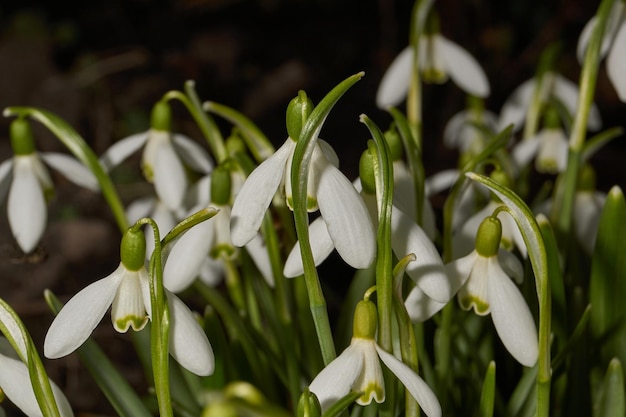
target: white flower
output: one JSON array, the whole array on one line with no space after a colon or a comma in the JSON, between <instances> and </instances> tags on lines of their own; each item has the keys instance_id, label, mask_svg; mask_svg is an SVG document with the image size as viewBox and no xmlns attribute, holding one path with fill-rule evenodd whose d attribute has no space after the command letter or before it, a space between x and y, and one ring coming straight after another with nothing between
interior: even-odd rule
<instances>
[{"instance_id":1,"label":"white flower","mask_svg":"<svg viewBox=\"0 0 626 417\"><path fill-rule=\"evenodd\" d=\"M626 58L623 53L626 47L626 6L623 1L618 0L613 3L611 12L609 14L602 41L600 55L602 58L608 55L607 62L607 74L617 92L619 97L622 102L626 102L626 78L624 74L626 70ZM580 63L584 62L584 56L592 33L597 23L597 16L594 16L585 26L579 38L577 49L577 55Z\"/></svg>"},{"instance_id":2,"label":"white flower","mask_svg":"<svg viewBox=\"0 0 626 417\"><path fill-rule=\"evenodd\" d=\"M444 136L444 144L449 148L454 149L458 148L460 152L470 152L477 155L484 148L486 141L485 135L479 129L476 125L482 125L494 133L497 129L497 118L495 114L487 110L481 109L479 110L470 108L457 113L449 120L444 129L443 138Z\"/></svg>"},{"instance_id":3,"label":"white flower","mask_svg":"<svg viewBox=\"0 0 626 417\"><path fill-rule=\"evenodd\" d=\"M452 280L466 280L465 284L459 291L457 296L462 309L468 310L473 308L476 314L485 315L490 313L497 333L506 348L517 361L523 365L530 367L534 365L538 356L538 339L537 332L531 312L520 291L503 270L498 260L498 256L484 257L475 250L468 255L446 265L446 269Z\"/></svg>"},{"instance_id":4,"label":"white flower","mask_svg":"<svg viewBox=\"0 0 626 417\"><path fill-rule=\"evenodd\" d=\"M335 166L336 156L328 144L318 139L311 158L307 190L307 208L312 211L318 208L335 247L341 256L347 263L356 268L364 268L370 266L375 254L375 235L371 220L366 207L360 196L352 184ZM280 185L284 185L287 204L291 206L292 195L291 190L291 163L296 142L289 137L285 142L273 155L258 166L249 176L234 201L231 217L231 237L234 245L240 247L245 245L255 237L261 225L264 215Z\"/></svg>"},{"instance_id":5,"label":"white flower","mask_svg":"<svg viewBox=\"0 0 626 417\"><path fill-rule=\"evenodd\" d=\"M445 82L449 76L459 87L467 93L479 97L487 97L490 92L489 84L486 76L479 63L464 49L455 43L438 34L422 36L419 41L419 58L418 62L419 68L424 75L425 81L441 83ZM382 109L397 106L407 95L410 83L414 57L414 49L410 46L406 46L394 60L383 76L378 89L376 99L377 106Z\"/></svg>"},{"instance_id":6,"label":"white flower","mask_svg":"<svg viewBox=\"0 0 626 417\"><path fill-rule=\"evenodd\" d=\"M506 101L501 109L498 130L502 130L511 124L514 124L514 129L519 130L522 126L537 87L537 79L533 78L526 81L516 88ZM552 99L558 100L567 110L569 115L575 115L579 94L579 90L577 85L558 74L548 71L543 74L540 83L539 99L542 104L548 103ZM587 124L589 130L598 130L601 126L601 122L600 113L596 105L592 103Z\"/></svg>"},{"instance_id":7,"label":"white flower","mask_svg":"<svg viewBox=\"0 0 626 417\"><path fill-rule=\"evenodd\" d=\"M44 355L52 359L66 356L81 346L90 335L112 305L111 316L114 328L119 332L125 332L131 327L137 331L142 329L149 319L151 310L149 287L149 277L144 265L136 270L129 270L122 261L119 266L112 274L89 285L69 300L56 317L48 330L44 343ZM210 344L204 332L197 323L191 312L179 298L166 291L170 315L170 353L185 368L199 375L210 375L214 368L214 358Z\"/></svg>"},{"instance_id":8,"label":"white flower","mask_svg":"<svg viewBox=\"0 0 626 417\"><path fill-rule=\"evenodd\" d=\"M375 327L371 323L365 326L366 330L363 334L364 326L358 326L357 321L363 318L359 308L370 301L360 301L355 312L355 330L350 345L335 359L324 368L314 379L309 387L310 391L316 395L320 402L323 411L327 410L332 404L351 392L360 392L364 393L355 401L361 405L371 404L372 399L381 404L385 399L385 390L382 369L380 364L381 360L387 367L400 381L414 398L428 417L440 417L442 412L440 405L436 397L428 385L410 368L394 356L378 346L374 338ZM376 319L375 309L370 319Z\"/></svg>"},{"instance_id":9,"label":"white flower","mask_svg":"<svg viewBox=\"0 0 626 417\"><path fill-rule=\"evenodd\" d=\"M518 168L525 167L535 156L535 166L538 172L556 174L565 170L567 162L568 150L568 140L564 131L560 128L546 128L541 129L534 137L519 142L512 150L512 157Z\"/></svg>"},{"instance_id":10,"label":"white flower","mask_svg":"<svg viewBox=\"0 0 626 417\"><path fill-rule=\"evenodd\" d=\"M28 417L44 417L37 402L32 385L27 365L18 358L9 342L4 338L0 338L0 382L0 388L8 399L12 402ZM50 381L51 388L61 417L73 417L74 415L70 405L66 397L55 383Z\"/></svg>"},{"instance_id":11,"label":"white flower","mask_svg":"<svg viewBox=\"0 0 626 417\"><path fill-rule=\"evenodd\" d=\"M415 253L418 259L407 266L406 272L428 296L441 302L447 302L454 294L449 284L440 255L430 239L419 225L401 210L392 205L391 226L391 248L399 259L410 253ZM323 221L317 219L310 224L309 234L313 256L316 265L320 264L333 251L333 242ZM284 272L285 277L294 277L303 273L303 268L299 244L296 244L290 253L285 263ZM364 194L364 199L372 213L372 217L377 219L375 196Z\"/></svg>"},{"instance_id":12,"label":"white flower","mask_svg":"<svg viewBox=\"0 0 626 417\"><path fill-rule=\"evenodd\" d=\"M202 174L208 174L212 169L212 163L207 153L201 146L191 139L181 134L174 134L164 130L151 129L146 132L132 135L115 143L101 156L100 161L106 171L116 166L141 147L145 145L142 158L142 168L146 180L154 183L156 193L160 200L173 212L181 209L188 183L185 165Z\"/></svg>"},{"instance_id":13,"label":"white flower","mask_svg":"<svg viewBox=\"0 0 626 417\"><path fill-rule=\"evenodd\" d=\"M98 181L88 168L72 157L59 153L32 152L28 154L16 155L12 158L0 164L0 203L4 198L8 188L8 197L7 212L12 233L21 249L26 253L31 252L37 245L44 231L47 220L47 212L46 201L54 192L54 187L48 171L42 160L65 176L69 180L80 186L87 188L93 191L99 191Z\"/></svg>"}]
</instances>

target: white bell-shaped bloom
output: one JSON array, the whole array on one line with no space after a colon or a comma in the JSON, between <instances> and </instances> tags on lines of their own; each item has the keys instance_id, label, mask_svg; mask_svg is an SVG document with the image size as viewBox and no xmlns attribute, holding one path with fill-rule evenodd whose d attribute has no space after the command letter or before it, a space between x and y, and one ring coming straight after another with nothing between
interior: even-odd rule
<instances>
[{"instance_id":1,"label":"white bell-shaped bloom","mask_svg":"<svg viewBox=\"0 0 626 417\"><path fill-rule=\"evenodd\" d=\"M11 231L21 249L27 254L35 249L43 234L47 220L47 206L46 201L54 192L54 187L49 173L44 162L59 172L69 180L78 185L98 192L99 186L95 177L87 167L71 156L59 153L47 153L33 152L28 154L18 155L0 164L0 204L6 196L8 190L7 212Z\"/></svg>"},{"instance_id":2,"label":"white bell-shaped bloom","mask_svg":"<svg viewBox=\"0 0 626 417\"><path fill-rule=\"evenodd\" d=\"M624 53L626 46L626 6L623 1L618 0L613 3L611 12L609 14L602 41L600 56L603 58L608 55L606 64L607 74L611 82L616 90L621 101L626 103L626 57ZM577 49L577 56L580 63L584 62L584 56L592 33L597 23L597 18L595 15L585 26L579 38Z\"/></svg>"},{"instance_id":3,"label":"white bell-shaped bloom","mask_svg":"<svg viewBox=\"0 0 626 417\"><path fill-rule=\"evenodd\" d=\"M151 129L146 132L132 135L115 143L101 156L100 161L105 169L109 170L116 166L144 146L142 158L142 169L146 180L153 183L158 197L171 211L176 211L181 209L188 183L187 175L185 171L185 166L204 175L212 171L213 165L205 149L191 139L181 134L174 134L164 130Z\"/></svg>"},{"instance_id":4,"label":"white bell-shaped bloom","mask_svg":"<svg viewBox=\"0 0 626 417\"><path fill-rule=\"evenodd\" d=\"M145 253L135 255L141 258L141 266L135 269L127 267L123 260L113 273L87 286L68 301L56 317L48 330L44 343L44 355L52 359L66 356L81 346L91 334L111 306L111 318L114 328L119 332L125 332L131 327L136 331L141 330L150 318L151 309L148 273L143 264ZM214 358L211 346L204 332L199 326L192 313L174 294L166 291L170 315L170 353L185 368L199 375L210 375L214 369Z\"/></svg>"},{"instance_id":5,"label":"white bell-shaped bloom","mask_svg":"<svg viewBox=\"0 0 626 417\"><path fill-rule=\"evenodd\" d=\"M310 391L316 395L319 400L323 411L327 410L332 404L351 392L359 392L363 394L355 401L361 405L371 404L372 399L381 404L385 399L385 386L380 361L395 375L417 402L428 417L438 417L442 415L441 407L436 397L428 385L414 371L393 355L378 346L374 338L376 313L372 303L364 300L360 301L355 312L355 320L353 337L349 346L317 375L309 386ZM361 320L369 321L364 325L357 322Z\"/></svg>"},{"instance_id":6,"label":"white bell-shaped bloom","mask_svg":"<svg viewBox=\"0 0 626 417\"><path fill-rule=\"evenodd\" d=\"M334 245L341 257L350 265L356 268L366 268L372 263L375 253L375 233L368 211L361 197L352 184L335 166L336 156L328 144L318 139L311 158L307 190L307 208L311 211L318 209ZM269 158L260 164L249 176L234 201L231 217L231 236L234 246L242 247L256 237L265 213L281 184L284 186L287 205L291 207L291 163L296 143L290 138Z\"/></svg>"},{"instance_id":7,"label":"white bell-shaped bloom","mask_svg":"<svg viewBox=\"0 0 626 417\"><path fill-rule=\"evenodd\" d=\"M27 365L18 358L12 347L5 338L0 338L0 382L0 388L8 399L28 417L43 417L43 414L38 405L32 385ZM50 381L51 388L61 417L73 417L74 414L66 397L57 385L52 381Z\"/></svg>"},{"instance_id":8,"label":"white bell-shaped bloom","mask_svg":"<svg viewBox=\"0 0 626 417\"><path fill-rule=\"evenodd\" d=\"M487 97L490 92L488 80L481 66L467 51L457 44L438 34L423 35L419 41L419 55L418 66L424 77L424 81L442 83L450 77L454 83L467 93L479 97ZM407 46L393 61L383 76L378 89L376 99L377 106L382 109L397 106L406 98L409 88L414 58L414 48Z\"/></svg>"},{"instance_id":9,"label":"white bell-shaped bloom","mask_svg":"<svg viewBox=\"0 0 626 417\"><path fill-rule=\"evenodd\" d=\"M568 140L563 129L546 127L542 129L532 138L519 142L513 149L511 154L514 162L518 168L525 167L534 157L536 170L543 173L556 174L565 170L567 164L568 150Z\"/></svg>"},{"instance_id":10,"label":"white bell-shaped bloom","mask_svg":"<svg viewBox=\"0 0 626 417\"><path fill-rule=\"evenodd\" d=\"M497 116L492 112L484 109L478 110L470 108L457 113L449 120L444 129L443 137L444 143L448 148L457 149L462 153L469 152L473 154L478 154L484 147L486 142L485 135L476 126L481 125L493 132L497 131Z\"/></svg>"},{"instance_id":11,"label":"white bell-shaped bloom","mask_svg":"<svg viewBox=\"0 0 626 417\"><path fill-rule=\"evenodd\" d=\"M538 83L536 77L526 81L516 88L510 96L506 100L501 110L498 125L498 130L503 130L512 123L516 131L522 127ZM552 98L558 101L567 109L569 115L573 116L575 114L579 95L579 89L576 84L560 75L552 72L545 72L542 77L540 85L539 98L540 103L544 104L549 102ZM596 105L592 103L587 124L588 129L593 131L598 130L601 126L601 120L600 113Z\"/></svg>"}]
</instances>

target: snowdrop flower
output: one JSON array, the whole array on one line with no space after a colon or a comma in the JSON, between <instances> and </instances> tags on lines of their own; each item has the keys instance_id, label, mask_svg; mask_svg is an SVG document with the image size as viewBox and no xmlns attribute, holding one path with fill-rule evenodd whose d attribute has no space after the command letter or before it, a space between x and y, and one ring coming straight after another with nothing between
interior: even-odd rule
<instances>
[{"instance_id":1,"label":"snowdrop flower","mask_svg":"<svg viewBox=\"0 0 626 417\"><path fill-rule=\"evenodd\" d=\"M201 202L204 207L208 205L220 211L214 217L195 226L183 234L173 246L166 259L163 278L165 287L174 292L180 292L189 286L198 275L207 284L214 285L223 274L223 262L232 262L239 255L239 249L233 245L230 232L231 212L230 200L231 190L231 170L220 165L214 171L211 176L201 180L203 185L210 190L210 202ZM274 283L269 256L261 235L258 233L245 247L264 278L271 287Z\"/></svg>"},{"instance_id":2,"label":"snowdrop flower","mask_svg":"<svg viewBox=\"0 0 626 417\"><path fill-rule=\"evenodd\" d=\"M151 308L148 272L145 267L145 238L143 232L131 228L123 236L121 246L121 261L119 266L112 274L89 285L69 300L56 317L48 330L44 343L44 353L46 357L53 359L68 355L82 345L100 321L110 306L112 323L116 331L125 332L131 327L136 331L143 329L150 317ZM210 375L214 368L214 358L211 346L204 332L197 323L191 312L180 299L166 290L168 306L170 313L170 354L184 367L197 375Z\"/></svg>"},{"instance_id":3,"label":"snowdrop flower","mask_svg":"<svg viewBox=\"0 0 626 417\"><path fill-rule=\"evenodd\" d=\"M4 338L0 338L0 370L0 388L6 397L12 402L28 417L44 417L37 402L29 374L27 365L19 359L9 342ZM54 382L50 381L51 388L59 411L62 417L73 417L74 415L68 400L60 389Z\"/></svg>"},{"instance_id":4,"label":"snowdrop flower","mask_svg":"<svg viewBox=\"0 0 626 417\"><path fill-rule=\"evenodd\" d=\"M534 137L520 142L514 147L511 154L514 161L518 168L524 167L534 158L537 171L543 173L556 174L565 170L567 162L568 148L568 139L562 128L558 127L545 127L538 132Z\"/></svg>"},{"instance_id":5,"label":"snowdrop flower","mask_svg":"<svg viewBox=\"0 0 626 417\"><path fill-rule=\"evenodd\" d=\"M160 200L173 212L181 209L188 183L185 165L202 174L208 174L212 169L212 163L205 150L190 138L180 134L172 134L170 130L171 117L170 108L167 102L160 101L154 107L152 113L151 128L146 132L132 135L114 144L100 158L102 164L105 169L109 170L119 164L129 156L143 146L142 168L145 179L154 184L156 193Z\"/></svg>"},{"instance_id":6,"label":"snowdrop flower","mask_svg":"<svg viewBox=\"0 0 626 417\"><path fill-rule=\"evenodd\" d=\"M501 110L498 125L498 130L502 130L511 124L513 124L516 130L522 127L533 98L536 88L540 88L539 95L540 104L545 104L554 99L560 102L567 110L570 115L575 114L579 94L579 90L577 85L560 75L550 71L545 71L540 79L534 78L530 79L518 86L505 102ZM589 130L595 131L601 127L601 122L600 113L596 105L592 103L587 124Z\"/></svg>"},{"instance_id":7,"label":"snowdrop flower","mask_svg":"<svg viewBox=\"0 0 626 417\"><path fill-rule=\"evenodd\" d=\"M353 336L350 345L334 360L329 364L314 378L309 387L310 391L316 395L320 402L323 411L327 410L332 404L351 392L359 392L363 394L355 401L360 405L368 405L374 400L378 403L382 403L385 399L385 388L380 360L396 376L418 403L427 417L437 417L442 415L441 407L435 395L430 388L414 371L393 355L387 352L376 343L375 338L377 322L377 313L375 305L366 298L358 303L355 310Z\"/></svg>"},{"instance_id":8,"label":"snowdrop flower","mask_svg":"<svg viewBox=\"0 0 626 417\"><path fill-rule=\"evenodd\" d=\"M366 268L371 264L375 255L375 234L367 208L354 186L337 168L338 162L337 157L330 145L321 139L317 139L310 161L307 191L307 209L312 212L318 209L335 247L342 258L354 268ZM234 245L240 247L254 239L261 225L264 215L279 187L284 187L287 206L292 207L291 173L293 154L296 144L294 138L299 132L289 132L289 136L285 142L274 154L259 165L248 177L234 201L231 216L231 237ZM297 97L290 104L290 108L296 104Z\"/></svg>"},{"instance_id":9,"label":"snowdrop flower","mask_svg":"<svg viewBox=\"0 0 626 417\"><path fill-rule=\"evenodd\" d=\"M391 225L391 247L397 257L401 258L410 253L415 253L418 259L407 266L406 272L428 296L441 302L446 302L453 296L440 255L431 240L420 226L409 216L392 204ZM317 266L332 252L334 246L325 223L318 219L310 224L309 235L314 261ZM377 207L373 174L373 170L367 168L367 163L362 160L371 154L365 151L361 160L361 176L363 189L361 193L373 219L378 219ZM290 253L285 263L284 272L285 277L294 277L303 273L303 268L299 245L297 243Z\"/></svg>"},{"instance_id":10,"label":"snowdrop flower","mask_svg":"<svg viewBox=\"0 0 626 417\"><path fill-rule=\"evenodd\" d=\"M623 52L626 47L626 6L623 0L618 0L613 3L611 12L610 12L602 41L600 55L603 58L608 55L606 66L607 66L607 74L617 92L619 97L622 102L626 102L626 77L623 75L626 70L626 59ZM580 63L583 62L587 47L593 31L597 23L597 18L595 15L585 26L579 38L577 49L577 56Z\"/></svg>"},{"instance_id":11,"label":"snowdrop flower","mask_svg":"<svg viewBox=\"0 0 626 417\"><path fill-rule=\"evenodd\" d=\"M530 310L521 293L500 265L498 256L502 231L501 221L496 217L491 216L484 219L480 226L476 235L476 247L470 254L446 265L446 269L451 280L456 282L465 281L457 296L461 307L466 310L473 309L477 315L486 315L490 313L497 333L506 348L517 361L523 365L530 367L534 365L538 356L538 339L536 327Z\"/></svg>"},{"instance_id":12,"label":"snowdrop flower","mask_svg":"<svg viewBox=\"0 0 626 417\"><path fill-rule=\"evenodd\" d=\"M425 82L442 83L450 77L458 86L468 94L483 98L489 96L490 88L486 75L478 62L462 47L442 36L437 28L425 32L419 40L419 47L418 66ZM383 109L399 105L408 93L415 54L413 46L407 46L393 61L383 76L377 92L376 103L379 108Z\"/></svg>"},{"instance_id":13,"label":"snowdrop flower","mask_svg":"<svg viewBox=\"0 0 626 417\"><path fill-rule=\"evenodd\" d=\"M8 189L7 212L11 231L22 251L28 253L34 250L43 234L47 220L47 211L46 202L54 193L54 187L48 170L43 162L57 170L69 180L78 185L94 191L99 191L98 182L89 169L72 157L59 153L45 153L36 151L29 121L20 118L13 121L10 128L11 141L14 153L14 157L0 164L0 203L4 200Z\"/></svg>"},{"instance_id":14,"label":"snowdrop flower","mask_svg":"<svg viewBox=\"0 0 626 417\"><path fill-rule=\"evenodd\" d=\"M470 96L470 103L469 108L454 115L445 126L443 135L444 139L444 144L451 149L458 149L462 153L470 153L474 155L482 151L487 140L485 136L477 126L483 126L490 131L497 132L497 116L490 111L484 109L482 101Z\"/></svg>"}]
</instances>

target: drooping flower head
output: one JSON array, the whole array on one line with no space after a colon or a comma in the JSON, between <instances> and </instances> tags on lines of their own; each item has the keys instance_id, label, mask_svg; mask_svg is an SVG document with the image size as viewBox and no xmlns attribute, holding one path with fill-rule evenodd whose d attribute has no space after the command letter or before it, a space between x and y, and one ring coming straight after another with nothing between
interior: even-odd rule
<instances>
[{"instance_id":1,"label":"drooping flower head","mask_svg":"<svg viewBox=\"0 0 626 417\"><path fill-rule=\"evenodd\" d=\"M169 104L165 101L158 101L153 108L151 118L151 126L148 131L132 135L117 142L112 146L101 156L100 160L104 168L108 170L116 166L144 145L141 165L144 176L147 181L154 184L157 197L172 211L176 211L182 208L183 199L188 187L188 181L186 167L202 174L207 174L211 172L213 165L205 149L185 135L171 133L171 110Z\"/></svg>"},{"instance_id":2,"label":"drooping flower head","mask_svg":"<svg viewBox=\"0 0 626 417\"><path fill-rule=\"evenodd\" d=\"M439 417L442 413L440 405L435 395L427 384L414 371L393 355L387 352L376 343L375 337L378 319L375 305L368 299L364 299L357 304L354 316L353 335L350 345L334 360L330 363L314 378L309 387L310 391L316 395L321 405L323 411L327 410L332 404L351 392L359 392L363 394L355 401L360 405L367 405L374 401L381 404L385 399L385 387L381 365L381 361L400 381L417 402L428 417Z\"/></svg>"},{"instance_id":3,"label":"drooping flower head","mask_svg":"<svg viewBox=\"0 0 626 417\"><path fill-rule=\"evenodd\" d=\"M468 94L483 98L488 96L490 92L488 80L480 65L465 49L444 37L440 33L438 19L435 12L431 12L427 20L426 27L419 41L419 47L418 66L425 82L440 83L447 81L448 77L464 91ZM415 54L413 46L407 46L393 61L383 76L378 89L376 99L377 106L382 109L396 106L402 102L408 93Z\"/></svg>"},{"instance_id":4,"label":"drooping flower head","mask_svg":"<svg viewBox=\"0 0 626 417\"><path fill-rule=\"evenodd\" d=\"M499 251L502 232L502 225L497 216L489 216L483 220L477 232L475 249L469 254L446 265L446 269L452 281L465 283L458 292L458 302L465 311L473 309L476 314L481 315L491 314L492 319L497 333L506 348L519 363L529 367L534 365L538 356L538 339L536 327L530 310L520 291L508 276L513 275L521 279L523 271L519 262L510 262L512 258L508 257L507 262L501 266L498 255L504 253L512 256L509 252Z\"/></svg>"},{"instance_id":5,"label":"drooping flower head","mask_svg":"<svg viewBox=\"0 0 626 417\"><path fill-rule=\"evenodd\" d=\"M321 139L317 139L312 153L309 169L306 202L307 210L311 212L319 211L335 247L343 259L350 265L356 268L365 268L371 264L375 253L375 235L372 223L365 204L351 182L337 169L338 159L330 145ZM313 105L307 97L301 95L290 102L287 113L287 125L289 136L283 145L270 157L264 161L249 175L234 202L231 215L231 236L233 244L240 247L254 239L261 225L265 213L277 191L284 191L286 204L291 208L293 204L290 174L292 169L293 154L302 124L302 118L310 114ZM291 123L290 119L301 120Z\"/></svg>"},{"instance_id":6,"label":"drooping flower head","mask_svg":"<svg viewBox=\"0 0 626 417\"><path fill-rule=\"evenodd\" d=\"M88 168L72 157L61 153L44 153L36 151L30 123L21 117L11 122L10 133L14 157L0 164L0 203L5 197L8 188L7 212L12 233L21 249L26 253L33 251L39 242L44 232L47 220L47 202L54 194L54 187L49 172L43 162L56 169L68 179L78 185L94 191L99 189L98 183L95 177Z\"/></svg>"},{"instance_id":7,"label":"drooping flower head","mask_svg":"<svg viewBox=\"0 0 626 417\"><path fill-rule=\"evenodd\" d=\"M131 227L123 236L121 244L121 261L119 266L112 274L89 285L69 300L56 317L48 330L44 343L44 353L46 357L54 359L68 355L81 346L88 338L110 307L113 326L117 332L125 332L131 327L136 331L142 330L150 318L151 310L149 275L145 267L145 250L146 246L144 234L139 227ZM210 375L214 368L214 359L211 347L205 334L195 320L191 312L178 297L166 291L168 305L170 312L170 352L182 366L199 375Z\"/></svg>"}]
</instances>

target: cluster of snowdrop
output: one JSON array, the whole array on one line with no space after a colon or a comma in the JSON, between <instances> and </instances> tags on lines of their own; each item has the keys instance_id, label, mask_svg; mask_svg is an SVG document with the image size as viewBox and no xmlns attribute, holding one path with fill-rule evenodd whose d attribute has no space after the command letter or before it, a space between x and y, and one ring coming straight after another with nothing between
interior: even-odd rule
<instances>
[{"instance_id":1,"label":"cluster of snowdrop","mask_svg":"<svg viewBox=\"0 0 626 417\"><path fill-rule=\"evenodd\" d=\"M550 218L562 241L575 237L574 253L593 257L603 207L609 197L595 189L595 176L589 160L595 150L615 134L603 134L573 160L570 136L601 130L600 110L577 87L547 64L533 78L518 86L497 115L484 107L492 87L479 63L459 45L441 35L436 14L427 4L425 13L418 8L418 38L398 54L380 82L375 102L393 117L393 125L383 133L365 116L361 117L373 140L363 144L359 178L350 180L342 172L332 144L319 137L334 104L364 75L358 73L338 85L317 105L302 91L287 107L287 138L277 150L244 115L217 103L200 104L190 83L184 93L169 93L153 106L150 129L117 142L99 157L93 154L79 135L57 117L40 109L8 108L4 115L15 117L9 130L14 157L0 164L0 200L6 197L9 224L17 245L26 254L36 249L47 225L46 206L55 189L45 164L52 166L77 185L104 194L122 231L119 267L104 278L96 277L63 305L49 302L57 314L46 335L42 353L53 360L81 349L109 310L115 331L150 332L151 371L160 415L190 415L204 408L206 417L220 410L255 410L256 415L289 415L299 400L298 415L338 415L349 407L367 407L374 401L386 416L405 408L406 415L417 415L419 408L429 417L468 409L461 401L471 388L456 391L449 383L452 374L465 378L463 364L488 372L481 395L493 415L497 396L492 379L494 351L503 346L516 363L535 370L538 398L525 397L543 417L549 408L551 322L561 326L564 317L551 318L550 291L557 291L559 303L566 297L563 278L555 275L571 252L552 253ZM73 416L69 402L41 369L39 356L13 310L1 303L0 328L8 340L0 340L0 388L27 416ZM459 166L424 176L420 112L397 110L406 101L408 109L420 109L418 83L442 83L449 78L468 94L468 107L451 118L443 133L444 144L459 151ZM317 268L335 251L356 273L345 301L343 321L354 324L343 347L332 330ZM608 53L607 70L621 98L624 94L621 56L615 52L623 42L623 2L616 1L610 15L592 19L582 33L577 53L582 62L596 27L606 27L595 63ZM108 174L142 148L141 176L153 186L154 194L123 205ZM175 98L183 102L205 135L206 144L174 132L171 107ZM48 126L75 156L37 152L30 124L35 120ZM186 388L195 394L190 398L170 399L169 354L185 371ZM151 415L142 402L108 387L107 394L120 409ZM534 171L553 178L543 193L535 194L529 179ZM486 336L488 347L472 349L473 331L491 334L491 322L498 339ZM225 140L211 117L217 115L234 124L232 134ZM201 316L186 305L187 296L204 298L208 306ZM95 373L103 385L114 370L95 365ZM436 212L429 197L445 193L446 205ZM556 332L555 348L562 348L561 332L569 331L563 326ZM245 393L225 393L230 384L245 388ZM436 349L434 368L428 356L432 346ZM249 378L257 388L234 381ZM563 210L571 216L570 224L564 220ZM276 383L286 390L277 395ZM334 346L344 348L337 357ZM48 388L37 388L43 379Z\"/></svg>"}]
</instances>

